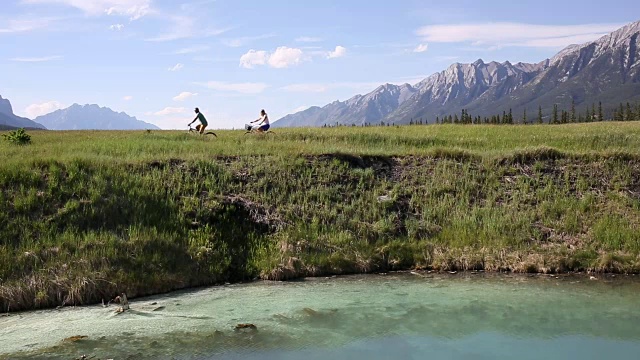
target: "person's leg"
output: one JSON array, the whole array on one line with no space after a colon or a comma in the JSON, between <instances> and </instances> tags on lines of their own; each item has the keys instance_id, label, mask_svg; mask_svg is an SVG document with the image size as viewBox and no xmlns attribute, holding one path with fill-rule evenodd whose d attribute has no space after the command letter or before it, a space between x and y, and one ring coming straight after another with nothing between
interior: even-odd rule
<instances>
[{"instance_id":1,"label":"person's leg","mask_svg":"<svg viewBox=\"0 0 640 360\"><path fill-rule=\"evenodd\" d=\"M202 125L200 129L200 134L203 134L207 126L208 125Z\"/></svg>"},{"instance_id":2,"label":"person's leg","mask_svg":"<svg viewBox=\"0 0 640 360\"><path fill-rule=\"evenodd\" d=\"M198 131L200 131L201 126L202 125L198 124L195 129Z\"/></svg>"}]
</instances>

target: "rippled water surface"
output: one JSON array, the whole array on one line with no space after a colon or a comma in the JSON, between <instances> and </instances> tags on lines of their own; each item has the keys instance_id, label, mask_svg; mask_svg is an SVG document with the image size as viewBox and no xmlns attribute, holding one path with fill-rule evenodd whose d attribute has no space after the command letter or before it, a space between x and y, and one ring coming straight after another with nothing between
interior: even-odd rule
<instances>
[{"instance_id":1,"label":"rippled water surface","mask_svg":"<svg viewBox=\"0 0 640 360\"><path fill-rule=\"evenodd\" d=\"M640 352L640 281L632 277L604 278L597 281L582 277L548 277L460 275L455 276L397 274L310 280L287 283L259 283L221 287L132 301L131 311L116 316L115 307L98 306L17 314L0 318L0 359L73 359L85 355L99 359L425 359L637 359ZM259 330L234 331L238 323L254 323ZM87 336L76 342L63 340L74 336Z\"/></svg>"}]
</instances>

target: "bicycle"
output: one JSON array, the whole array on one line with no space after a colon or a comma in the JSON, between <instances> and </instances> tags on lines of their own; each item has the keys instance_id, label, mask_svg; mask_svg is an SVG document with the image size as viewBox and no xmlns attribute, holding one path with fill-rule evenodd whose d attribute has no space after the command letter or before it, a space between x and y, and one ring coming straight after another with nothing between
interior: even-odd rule
<instances>
[{"instance_id":1,"label":"bicycle","mask_svg":"<svg viewBox=\"0 0 640 360\"><path fill-rule=\"evenodd\" d=\"M213 133L215 132L209 131L208 132L201 134L196 128L192 128L191 125L188 125L188 129L189 128L187 132L189 134L194 134L192 133L198 134L204 136L213 135L213 137L217 138L217 134Z\"/></svg>"},{"instance_id":2,"label":"bicycle","mask_svg":"<svg viewBox=\"0 0 640 360\"><path fill-rule=\"evenodd\" d=\"M262 131L258 131L258 127L247 125L245 127L245 131L244 135L253 134L258 134L269 135L267 134L275 135L275 132L271 131L272 130Z\"/></svg>"}]
</instances>

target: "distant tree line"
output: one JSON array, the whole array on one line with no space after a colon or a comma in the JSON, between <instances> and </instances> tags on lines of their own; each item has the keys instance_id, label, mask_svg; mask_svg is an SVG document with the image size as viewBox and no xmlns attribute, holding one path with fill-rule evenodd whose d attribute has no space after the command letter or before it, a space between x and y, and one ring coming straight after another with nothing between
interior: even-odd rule
<instances>
[{"instance_id":1,"label":"distant tree line","mask_svg":"<svg viewBox=\"0 0 640 360\"><path fill-rule=\"evenodd\" d=\"M604 112L602 102L587 105L582 111L578 111L575 102L572 102L570 109L560 109L558 104L554 104L551 114L544 114L542 107L539 105L536 117L530 117L525 109L519 118L515 118L511 109L502 113L491 116L472 116L465 108L459 114L436 117L435 124L517 124L558 124L581 123L608 121L640 121L640 101L636 104L626 103L620 103L619 107L611 110L606 113ZM429 119L421 117L416 119L411 119L408 125L429 125ZM383 121L374 124L368 123L359 125L363 127L380 126L395 126L395 123L386 123ZM337 123L332 125L326 124L322 127L336 127L345 126Z\"/></svg>"}]
</instances>

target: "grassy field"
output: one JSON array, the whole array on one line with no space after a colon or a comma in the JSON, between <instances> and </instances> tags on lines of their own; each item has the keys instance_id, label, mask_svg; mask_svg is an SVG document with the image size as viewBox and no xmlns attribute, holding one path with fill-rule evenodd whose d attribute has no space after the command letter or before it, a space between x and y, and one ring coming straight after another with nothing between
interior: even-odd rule
<instances>
[{"instance_id":1,"label":"grassy field","mask_svg":"<svg viewBox=\"0 0 640 360\"><path fill-rule=\"evenodd\" d=\"M0 311L6 311L98 302L124 291L132 297L197 286L262 278L279 280L307 276L413 269L543 272L593 271L606 272L640 272L640 123L597 123L559 126L417 126L374 128L278 129L273 136L245 136L239 131L219 131L219 139L204 139L180 132L31 132L33 144L21 147L0 141Z\"/></svg>"}]
</instances>

